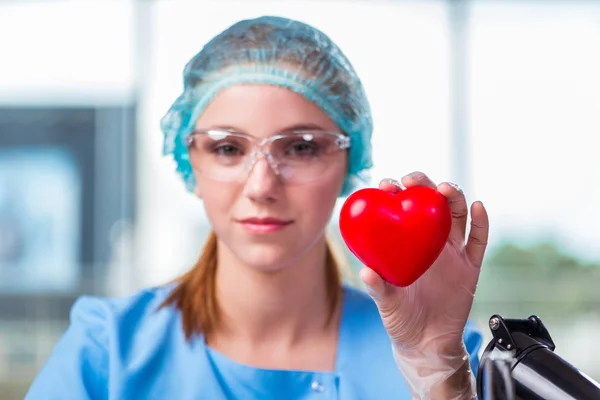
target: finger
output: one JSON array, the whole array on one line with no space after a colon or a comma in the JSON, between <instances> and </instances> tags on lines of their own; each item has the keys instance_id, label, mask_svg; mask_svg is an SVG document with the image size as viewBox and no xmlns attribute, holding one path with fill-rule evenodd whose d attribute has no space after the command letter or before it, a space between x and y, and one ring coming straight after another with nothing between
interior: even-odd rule
<instances>
[{"instance_id":1,"label":"finger","mask_svg":"<svg viewBox=\"0 0 600 400\"><path fill-rule=\"evenodd\" d=\"M468 215L468 208L465 196L462 190L455 183L444 182L438 186L437 190L446 197L451 210L452 218L452 222L449 240L453 242L464 244L465 240Z\"/></svg>"},{"instance_id":2,"label":"finger","mask_svg":"<svg viewBox=\"0 0 600 400\"><path fill-rule=\"evenodd\" d=\"M381 181L379 185L379 189L389 192L393 193L397 193L404 189L403 185L399 182L396 180L390 178L386 178Z\"/></svg>"},{"instance_id":3,"label":"finger","mask_svg":"<svg viewBox=\"0 0 600 400\"><path fill-rule=\"evenodd\" d=\"M436 185L422 172L417 171L411 173L407 175L402 178L401 182L406 188L414 186L426 186L435 189Z\"/></svg>"},{"instance_id":4,"label":"finger","mask_svg":"<svg viewBox=\"0 0 600 400\"><path fill-rule=\"evenodd\" d=\"M489 229L489 220L487 212L481 201L477 201L471 205L471 222L469 235L465 251L467 256L471 263L478 267L482 265L483 260L488 241Z\"/></svg>"},{"instance_id":5,"label":"finger","mask_svg":"<svg viewBox=\"0 0 600 400\"><path fill-rule=\"evenodd\" d=\"M382 278L373 270L367 267L363 267L359 273L361 280L365 283L367 292L379 306L381 304L385 302L386 298L390 295L393 290L392 286Z\"/></svg>"}]
</instances>

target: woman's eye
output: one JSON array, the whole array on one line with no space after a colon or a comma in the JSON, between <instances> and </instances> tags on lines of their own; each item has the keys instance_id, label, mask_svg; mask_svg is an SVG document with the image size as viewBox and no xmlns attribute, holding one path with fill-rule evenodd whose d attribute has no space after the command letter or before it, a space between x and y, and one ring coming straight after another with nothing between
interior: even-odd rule
<instances>
[{"instance_id":1,"label":"woman's eye","mask_svg":"<svg viewBox=\"0 0 600 400\"><path fill-rule=\"evenodd\" d=\"M221 156L238 156L243 154L243 152L237 147L233 145L229 144L221 144L223 145L215 146L213 149L213 153L214 153Z\"/></svg>"},{"instance_id":2,"label":"woman's eye","mask_svg":"<svg viewBox=\"0 0 600 400\"><path fill-rule=\"evenodd\" d=\"M290 155L297 156L302 156L315 155L318 149L316 145L312 143L304 142L298 142L291 145L288 151Z\"/></svg>"}]
</instances>

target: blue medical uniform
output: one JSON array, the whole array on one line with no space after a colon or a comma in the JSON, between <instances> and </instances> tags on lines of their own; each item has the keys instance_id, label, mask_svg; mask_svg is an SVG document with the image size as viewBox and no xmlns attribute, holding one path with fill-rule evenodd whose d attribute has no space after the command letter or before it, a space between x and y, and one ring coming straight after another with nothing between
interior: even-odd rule
<instances>
[{"instance_id":1,"label":"blue medical uniform","mask_svg":"<svg viewBox=\"0 0 600 400\"><path fill-rule=\"evenodd\" d=\"M203 399L220 400L239 399L284 400L301 399L382 400L386 399L409 400L411 396L393 358L391 345L374 302L362 291L345 286L335 372L273 370L261 369L241 364L206 346L204 339L200 336L189 342L185 339L180 311L173 307L158 309L174 286L164 286L141 291L133 296L121 299L109 299L94 297L80 297L72 307L70 325L30 388L25 400L116 399L196 400ZM473 371L477 371L482 336L470 321L464 333L465 344L470 354Z\"/></svg>"}]
</instances>

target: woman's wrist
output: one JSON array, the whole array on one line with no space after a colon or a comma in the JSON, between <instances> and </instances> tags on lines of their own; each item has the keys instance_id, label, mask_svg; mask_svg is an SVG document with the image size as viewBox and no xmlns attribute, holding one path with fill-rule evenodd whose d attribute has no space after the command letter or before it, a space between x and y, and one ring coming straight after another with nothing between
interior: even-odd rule
<instances>
[{"instance_id":1,"label":"woman's wrist","mask_svg":"<svg viewBox=\"0 0 600 400\"><path fill-rule=\"evenodd\" d=\"M463 363L455 372L446 379L440 382L436 385L432 386L430 395L430 399L435 400L439 399L450 400L469 400L476 399L476 386L474 372L471 370L469 358L467 354Z\"/></svg>"},{"instance_id":2,"label":"woman's wrist","mask_svg":"<svg viewBox=\"0 0 600 400\"><path fill-rule=\"evenodd\" d=\"M426 400L433 400L442 399L446 400L457 399L463 400L476 398L474 373L471 371L469 355L462 341L458 345L447 347L444 351L429 349L404 349L393 346L394 359L415 399Z\"/></svg>"}]
</instances>

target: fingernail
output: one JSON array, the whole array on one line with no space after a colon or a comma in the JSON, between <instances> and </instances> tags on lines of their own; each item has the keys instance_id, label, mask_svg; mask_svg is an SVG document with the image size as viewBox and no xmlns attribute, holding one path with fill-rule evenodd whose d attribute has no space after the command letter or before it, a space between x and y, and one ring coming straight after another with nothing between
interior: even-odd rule
<instances>
[{"instance_id":1,"label":"fingernail","mask_svg":"<svg viewBox=\"0 0 600 400\"><path fill-rule=\"evenodd\" d=\"M408 177L414 180L419 180L423 178L424 176L425 175L421 172L413 172L409 174Z\"/></svg>"},{"instance_id":2,"label":"fingernail","mask_svg":"<svg viewBox=\"0 0 600 400\"><path fill-rule=\"evenodd\" d=\"M457 191L462 191L462 190L457 184L450 182L445 182L452 187Z\"/></svg>"},{"instance_id":3,"label":"fingernail","mask_svg":"<svg viewBox=\"0 0 600 400\"><path fill-rule=\"evenodd\" d=\"M386 178L381 181L395 186L396 186L402 189L405 187L398 181L394 179L390 178Z\"/></svg>"}]
</instances>

